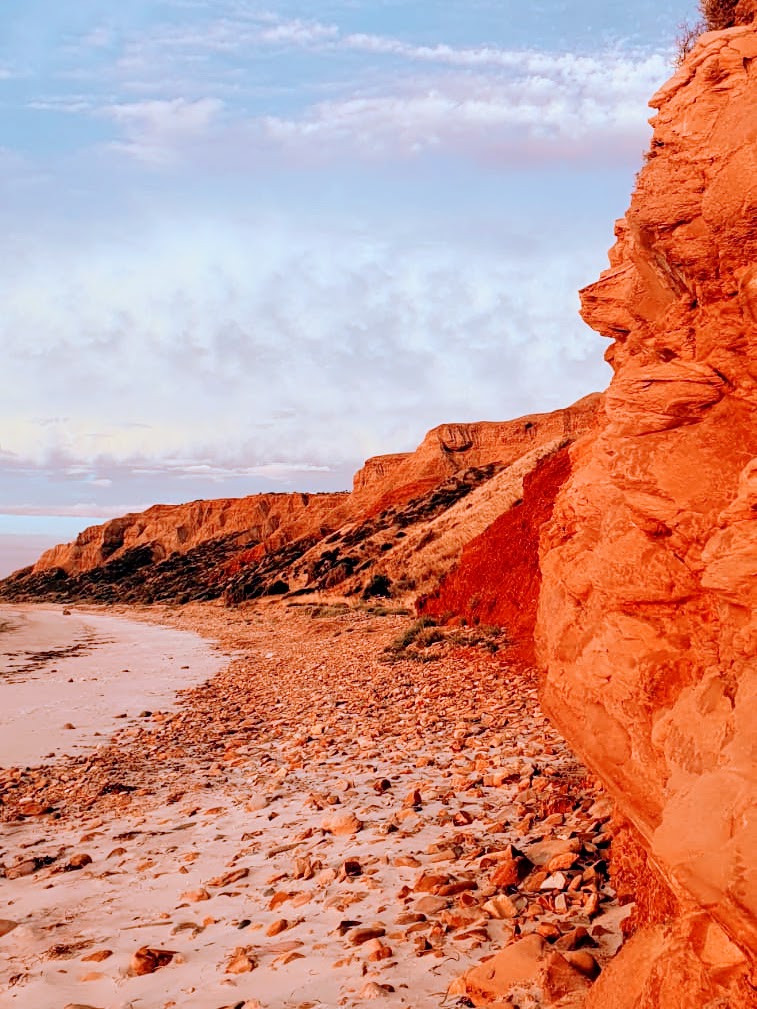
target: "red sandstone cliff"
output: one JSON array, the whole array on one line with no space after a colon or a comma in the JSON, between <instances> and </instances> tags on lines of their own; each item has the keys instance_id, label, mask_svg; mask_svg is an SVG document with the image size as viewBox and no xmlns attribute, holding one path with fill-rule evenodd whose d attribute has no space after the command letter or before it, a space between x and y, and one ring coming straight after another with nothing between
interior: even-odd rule
<instances>
[{"instance_id":1,"label":"red sandstone cliff","mask_svg":"<svg viewBox=\"0 0 757 1009\"><path fill-rule=\"evenodd\" d=\"M424 493L450 476L469 468L495 463L510 465L530 451L556 439L572 440L591 423L597 408L597 396L593 394L566 408L547 413L527 415L511 421L462 424L445 424L431 430L413 453L377 457L368 460L363 468L355 475L353 498L358 509L367 514L376 514L386 508Z\"/></svg>"},{"instance_id":2,"label":"red sandstone cliff","mask_svg":"<svg viewBox=\"0 0 757 1009\"><path fill-rule=\"evenodd\" d=\"M490 624L505 627L512 646L508 657L518 658L531 664L534 660L533 640L541 578L539 563L539 539L541 528L551 516L557 494L571 471L567 445L541 460L523 479L522 497L463 549L459 564L444 577L437 589L420 603L418 612L439 618L460 617L470 624Z\"/></svg>"},{"instance_id":3,"label":"red sandstone cliff","mask_svg":"<svg viewBox=\"0 0 757 1009\"><path fill-rule=\"evenodd\" d=\"M156 505L141 513L133 513L84 530L72 543L57 546L44 553L34 566L35 574L55 567L70 573L87 571L118 558L128 551L143 545L152 545L158 560L175 551L186 552L207 540L244 532L250 541L263 542L278 538L277 534L291 540L324 527L332 529L341 524L349 513L348 494L311 494L260 494L238 499L201 500L181 505Z\"/></svg>"},{"instance_id":4,"label":"red sandstone cliff","mask_svg":"<svg viewBox=\"0 0 757 1009\"><path fill-rule=\"evenodd\" d=\"M29 574L4 589L16 598L52 592L60 599L71 589L78 598L118 599L121 591L128 600L212 598L234 585L226 597L235 601L253 594L312 588L357 593L375 573L408 587L429 590L459 557L462 548L521 495L523 477L546 455L582 434L595 416L599 397L592 395L565 409L510 421L444 425L431 431L414 452L371 458L356 475L352 494L260 494L244 498L198 501L181 505L156 505L140 514L130 514L84 530L74 542L46 551ZM150 571L160 564L159 585L153 581ZM463 507L460 498L475 488Z\"/></svg>"},{"instance_id":5,"label":"red sandstone cliff","mask_svg":"<svg viewBox=\"0 0 757 1009\"><path fill-rule=\"evenodd\" d=\"M643 855L635 858L641 927L593 990L586 1005L597 1009L684 1009L757 1005L753 968L757 951L757 824L755 820L757 693L757 113L757 29L751 24L704 35L673 79L654 96L654 138L627 215L618 223L608 271L582 293L584 319L613 342L606 355L614 371L600 427L572 450L573 473L559 495L541 546L542 578L538 632L546 676L543 699L549 713L584 760L607 784Z\"/></svg>"}]
</instances>

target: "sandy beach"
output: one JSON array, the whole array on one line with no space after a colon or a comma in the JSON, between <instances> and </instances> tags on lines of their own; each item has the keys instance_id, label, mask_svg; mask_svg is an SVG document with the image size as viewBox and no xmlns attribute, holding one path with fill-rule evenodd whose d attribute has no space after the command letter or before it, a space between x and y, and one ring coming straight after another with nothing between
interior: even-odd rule
<instances>
[{"instance_id":1,"label":"sandy beach","mask_svg":"<svg viewBox=\"0 0 757 1009\"><path fill-rule=\"evenodd\" d=\"M356 610L258 605L237 611L201 605L137 613L151 624L88 612L80 618L93 650L67 658L67 674L54 689L63 692L71 675L86 682L96 658L119 646L130 684L145 676L144 661L184 665L178 639L188 630L186 648L197 649L198 630L235 656L205 682L183 691L174 710L152 698L153 715L138 717L147 700L118 684L115 674L99 682L107 701L99 731L116 735L96 749L82 736L83 752L31 770L16 766L0 772L0 893L0 1007L113 1009L334 1008L378 1000L388 1007L484 1004L461 977L482 960L519 943L539 966L548 955L569 973L565 1007L573 1004L620 942L620 923L628 909L618 907L606 877L609 805L538 709L534 677L509 666L506 652L453 640L431 642L421 662L395 646L413 618ZM537 985L523 982L520 1009L546 1004ZM135 629L157 647L120 646ZM130 718L108 722L122 707Z\"/></svg>"},{"instance_id":2,"label":"sandy beach","mask_svg":"<svg viewBox=\"0 0 757 1009\"><path fill-rule=\"evenodd\" d=\"M123 720L130 725L145 712L172 707L177 690L203 682L228 661L210 642L190 632L140 623L102 613L28 605L0 606L0 767L37 764L65 753L83 753L109 736Z\"/></svg>"}]
</instances>

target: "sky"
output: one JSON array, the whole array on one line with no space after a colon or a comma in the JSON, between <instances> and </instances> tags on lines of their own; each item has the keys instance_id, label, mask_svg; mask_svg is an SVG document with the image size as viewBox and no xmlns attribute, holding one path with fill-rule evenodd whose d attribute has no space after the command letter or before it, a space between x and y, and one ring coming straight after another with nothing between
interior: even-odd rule
<instances>
[{"instance_id":1,"label":"sky","mask_svg":"<svg viewBox=\"0 0 757 1009\"><path fill-rule=\"evenodd\" d=\"M504 419L564 406L608 383L604 341L580 322L577 291L606 267L614 220L624 213L649 135L647 99L671 75L676 28L695 14L693 1L515 3L510 0L316 0L257 4L246 0L8 1L0 15L0 575L39 554L40 544L70 539L84 526L152 504L270 491L343 489L367 456L415 448L429 428L444 422Z\"/></svg>"}]
</instances>

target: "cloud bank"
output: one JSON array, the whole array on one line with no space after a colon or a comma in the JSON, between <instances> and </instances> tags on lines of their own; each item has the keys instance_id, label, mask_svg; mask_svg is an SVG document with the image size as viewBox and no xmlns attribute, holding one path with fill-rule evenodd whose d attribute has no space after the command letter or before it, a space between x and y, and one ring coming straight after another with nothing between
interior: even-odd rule
<instances>
[{"instance_id":1,"label":"cloud bank","mask_svg":"<svg viewBox=\"0 0 757 1009\"><path fill-rule=\"evenodd\" d=\"M570 13L491 3L281 2L266 11L246 0L158 0L154 3L57 5L44 1L0 15L0 96L6 116L0 160L0 222L5 268L0 278L0 514L100 516L148 502L276 489L345 487L365 456L415 447L429 427L445 421L501 418L562 406L607 383L601 341L578 320L576 289L599 273L648 135L646 100L670 72L665 48L622 41L630 22L660 20L659 8L643 0L629 17L589 0ZM582 23L604 25L596 37Z\"/></svg>"}]
</instances>

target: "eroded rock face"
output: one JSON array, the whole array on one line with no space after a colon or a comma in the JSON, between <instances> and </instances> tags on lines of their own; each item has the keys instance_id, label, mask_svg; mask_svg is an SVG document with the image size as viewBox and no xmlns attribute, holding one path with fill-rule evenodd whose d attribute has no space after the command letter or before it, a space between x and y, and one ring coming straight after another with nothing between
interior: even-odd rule
<instances>
[{"instance_id":1,"label":"eroded rock face","mask_svg":"<svg viewBox=\"0 0 757 1009\"><path fill-rule=\"evenodd\" d=\"M270 539L284 526L290 539L311 531L326 521L337 522L345 517L348 494L262 494L236 499L201 500L181 505L156 505L141 513L130 514L84 530L73 543L56 546L44 553L33 567L36 574L51 568L59 568L70 574L90 570L141 546L151 546L158 560L175 551L184 553L209 540L242 532L257 542Z\"/></svg>"},{"instance_id":2,"label":"eroded rock face","mask_svg":"<svg viewBox=\"0 0 757 1009\"><path fill-rule=\"evenodd\" d=\"M0 597L14 600L43 598L55 601L188 602L222 597L232 605L256 597L303 591L333 591L341 594L396 595L429 592L458 560L465 544L480 533L522 495L523 478L543 459L584 432L597 412L597 393L565 409L506 422L444 425L430 432L415 452L372 458L356 475L352 494L260 494L238 499L203 500L180 505L160 505L86 529L72 542L47 551L32 569L25 569L0 584Z\"/></svg>"},{"instance_id":3,"label":"eroded rock face","mask_svg":"<svg viewBox=\"0 0 757 1009\"><path fill-rule=\"evenodd\" d=\"M547 413L528 415L509 421L494 421L465 424L445 424L431 430L413 453L371 458L355 477L353 496L356 504L364 514L374 515L389 507L409 501L457 473L494 463L510 465L530 451L559 439L572 440L590 424L597 409L597 395L592 394L565 408Z\"/></svg>"},{"instance_id":4,"label":"eroded rock face","mask_svg":"<svg viewBox=\"0 0 757 1009\"><path fill-rule=\"evenodd\" d=\"M551 515L557 494L570 472L569 450L567 446L542 459L523 479L521 493L516 502L464 548L459 565L443 578L436 591L419 601L418 612L441 618L450 614L464 618L469 624L490 624L505 627L509 641L517 648L518 656L529 663L533 663L533 638L540 584L539 551L539 536L541 528Z\"/></svg>"},{"instance_id":5,"label":"eroded rock face","mask_svg":"<svg viewBox=\"0 0 757 1009\"><path fill-rule=\"evenodd\" d=\"M603 1006L747 1006L754 995L745 979L746 962L757 954L757 899L754 726L757 722L757 273L757 32L753 23L704 35L677 74L656 96L653 142L626 217L618 223L608 271L582 293L584 319L613 343L606 356L614 371L598 432L580 442L572 452L573 474L560 494L541 546L543 580L537 633L547 674L543 697L550 714L591 768L603 778L679 902L679 918L636 942L636 1001L629 1002L603 984ZM661 973L667 950L680 970L674 1002L651 977ZM622 983L622 959L614 970Z\"/></svg>"}]
</instances>

